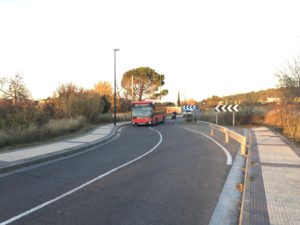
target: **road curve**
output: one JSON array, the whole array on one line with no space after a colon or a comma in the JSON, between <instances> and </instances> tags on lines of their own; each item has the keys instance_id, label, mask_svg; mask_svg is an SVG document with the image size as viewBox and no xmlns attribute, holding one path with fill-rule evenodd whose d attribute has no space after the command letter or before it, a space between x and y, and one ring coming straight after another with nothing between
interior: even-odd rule
<instances>
[{"instance_id":1,"label":"road curve","mask_svg":"<svg viewBox=\"0 0 300 225\"><path fill-rule=\"evenodd\" d=\"M160 135L147 127L125 127L119 139L88 153L9 176L0 178L0 221L5 221L21 213L33 208L59 196L109 171L135 159L157 146L153 152L125 167L106 176L59 200L17 220L10 224L207 224L222 188L229 168L226 164L226 158L224 154L215 148L219 148L206 138L179 128L172 123L153 127L163 136L162 144L157 145L160 139Z\"/></svg>"}]
</instances>

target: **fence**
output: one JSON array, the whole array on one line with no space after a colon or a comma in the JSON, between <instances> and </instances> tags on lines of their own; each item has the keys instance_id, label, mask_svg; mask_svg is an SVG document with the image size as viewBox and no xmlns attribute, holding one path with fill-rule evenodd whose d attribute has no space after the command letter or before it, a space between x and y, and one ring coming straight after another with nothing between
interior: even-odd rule
<instances>
[{"instance_id":1,"label":"fence","mask_svg":"<svg viewBox=\"0 0 300 225\"><path fill-rule=\"evenodd\" d=\"M225 142L228 143L229 143L229 137L235 140L241 144L241 155L246 155L246 137L235 132L225 127L220 126L210 123L202 121L197 121L197 124L204 124L208 125L211 129L210 133L212 137L214 135L214 131L216 130L220 132L224 133L225 137Z\"/></svg>"}]
</instances>

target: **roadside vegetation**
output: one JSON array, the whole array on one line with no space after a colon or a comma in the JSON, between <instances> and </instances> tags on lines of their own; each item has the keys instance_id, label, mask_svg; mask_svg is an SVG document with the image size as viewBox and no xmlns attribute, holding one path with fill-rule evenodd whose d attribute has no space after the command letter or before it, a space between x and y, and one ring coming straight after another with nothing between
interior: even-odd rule
<instances>
[{"instance_id":1,"label":"roadside vegetation","mask_svg":"<svg viewBox=\"0 0 300 225\"><path fill-rule=\"evenodd\" d=\"M286 67L275 75L278 80L278 88L261 91L222 97L213 96L199 103L202 107L203 111L202 120L210 121L215 123L216 119L216 114L213 108L218 104L240 104L239 112L236 115L236 125L243 125L260 126L262 125L270 127L283 133L287 137L299 143L300 141L300 69L299 60L294 60L288 63ZM218 123L224 125L232 125L232 113L219 112L218 115Z\"/></svg>"},{"instance_id":2,"label":"roadside vegetation","mask_svg":"<svg viewBox=\"0 0 300 225\"><path fill-rule=\"evenodd\" d=\"M93 88L89 89L82 88L72 83L62 84L55 90L53 95L47 99L37 100L32 99L30 92L24 84L23 77L18 74L12 77L4 77L0 78L0 148L13 147L35 142L39 143L45 141L55 139L59 137L69 135L75 132L84 132L102 124L113 123L113 89L111 84L106 81L101 81L95 84ZM125 72L123 76L121 89L117 88L116 99L117 121L130 121L130 106L132 98L138 100L149 97L158 99L166 95L169 91L158 89L165 84L165 76L148 67L142 67Z\"/></svg>"},{"instance_id":3,"label":"roadside vegetation","mask_svg":"<svg viewBox=\"0 0 300 225\"><path fill-rule=\"evenodd\" d=\"M53 96L42 100L31 100L30 93L25 86L21 76L17 75L10 78L4 77L0 79L0 89L1 93L0 106L0 147L22 145L27 143L38 142L55 138L65 135L73 133L80 130L85 131L103 123L111 123L113 118L111 110L112 102L112 90L111 85L107 82L98 82L93 89L86 90L71 83L62 85L58 87ZM118 112L123 112L123 114L118 114L117 120L128 120L129 103L125 99L118 97Z\"/></svg>"},{"instance_id":4,"label":"roadside vegetation","mask_svg":"<svg viewBox=\"0 0 300 225\"><path fill-rule=\"evenodd\" d=\"M300 142L300 103L293 103L285 106L285 109L280 103L260 104L255 103L251 104L240 103L239 112L235 112L235 121L236 125L243 126L267 126L277 131L282 133L289 138L298 142ZM232 126L232 112L218 112L218 124L223 125ZM207 109L202 111L201 120L207 121L212 123L216 123L216 112L212 109ZM220 100L219 104L226 104L221 102Z\"/></svg>"}]
</instances>

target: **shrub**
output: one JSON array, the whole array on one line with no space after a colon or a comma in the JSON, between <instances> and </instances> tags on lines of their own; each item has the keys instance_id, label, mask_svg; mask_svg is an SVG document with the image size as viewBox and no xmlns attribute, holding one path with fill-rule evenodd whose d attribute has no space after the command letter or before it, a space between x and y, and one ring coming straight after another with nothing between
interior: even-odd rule
<instances>
[{"instance_id":1,"label":"shrub","mask_svg":"<svg viewBox=\"0 0 300 225\"><path fill-rule=\"evenodd\" d=\"M125 121L130 121L131 119L131 112L126 112L128 113L117 113L116 116L116 120L120 122Z\"/></svg>"},{"instance_id":2,"label":"shrub","mask_svg":"<svg viewBox=\"0 0 300 225\"><path fill-rule=\"evenodd\" d=\"M215 112L212 110L206 110L204 111L203 111L201 116L201 120L213 123L215 123L216 119Z\"/></svg>"},{"instance_id":3,"label":"shrub","mask_svg":"<svg viewBox=\"0 0 300 225\"><path fill-rule=\"evenodd\" d=\"M12 145L29 143L34 142L41 141L53 138L65 134L71 133L80 129L86 126L86 119L82 116L78 116L80 117L67 119L51 120L45 125L39 128L37 125L32 124L24 128L20 126L13 129L0 130L0 147Z\"/></svg>"},{"instance_id":4,"label":"shrub","mask_svg":"<svg viewBox=\"0 0 300 225\"><path fill-rule=\"evenodd\" d=\"M47 136L52 137L56 137L67 133L71 133L78 130L82 128L86 125L86 119L82 116L80 116L76 118L63 119L57 120L50 120L45 126L42 130L43 138L47 138Z\"/></svg>"},{"instance_id":5,"label":"shrub","mask_svg":"<svg viewBox=\"0 0 300 225\"><path fill-rule=\"evenodd\" d=\"M113 115L114 117L113 113L107 113L103 114L100 114L99 117L99 122L102 123L112 123L113 121ZM125 113L117 113L116 116L116 120L117 122L126 121L130 121L131 117L131 113L129 112Z\"/></svg>"},{"instance_id":6,"label":"shrub","mask_svg":"<svg viewBox=\"0 0 300 225\"><path fill-rule=\"evenodd\" d=\"M5 130L0 130L0 146L6 146L7 145L9 141L9 137L7 133L8 132L3 131Z\"/></svg>"}]
</instances>

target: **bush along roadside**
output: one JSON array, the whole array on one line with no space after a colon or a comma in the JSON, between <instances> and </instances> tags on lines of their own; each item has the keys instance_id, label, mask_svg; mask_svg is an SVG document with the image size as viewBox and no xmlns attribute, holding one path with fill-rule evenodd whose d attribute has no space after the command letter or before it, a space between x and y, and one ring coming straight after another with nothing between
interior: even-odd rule
<instances>
[{"instance_id":1,"label":"bush along roadside","mask_svg":"<svg viewBox=\"0 0 300 225\"><path fill-rule=\"evenodd\" d=\"M245 126L266 126L279 132L291 140L295 142L300 143L300 104L292 104L283 109L278 105L273 105L247 106L241 106L240 111L235 114L236 125ZM232 113L228 112L218 112L218 124L226 126L232 126ZM216 121L216 112L212 109L202 112L201 120L213 123L217 122Z\"/></svg>"},{"instance_id":2,"label":"bush along roadside","mask_svg":"<svg viewBox=\"0 0 300 225\"><path fill-rule=\"evenodd\" d=\"M25 127L18 126L8 129L0 130L0 147L10 146L14 146L27 143L38 142L46 140L77 131L87 126L86 119L82 116L76 118L62 119L53 119L49 120L46 124L42 126L38 126L37 124L30 124Z\"/></svg>"},{"instance_id":3,"label":"bush along roadside","mask_svg":"<svg viewBox=\"0 0 300 225\"><path fill-rule=\"evenodd\" d=\"M39 126L38 124L32 123L26 126L15 126L11 128L7 129L0 129L0 148L22 146L30 144L43 142L45 141L52 140L56 138L69 135L80 131L84 132L102 124L113 123L113 117L111 113L107 113L105 114L99 114L99 116L96 123L92 124L88 122L84 116L79 116L75 118L59 119L50 119L46 124ZM118 122L130 120L130 113L117 113L117 120Z\"/></svg>"},{"instance_id":4,"label":"bush along roadside","mask_svg":"<svg viewBox=\"0 0 300 225\"><path fill-rule=\"evenodd\" d=\"M1 87L0 92L0 150L8 146L9 148L35 142L39 142L67 135L79 131L85 131L99 125L106 123L112 123L111 102L111 95L100 90L92 89L83 89L71 83L62 85L54 92L53 96L46 99L38 100L31 100L29 92L24 85L21 76L18 75L12 78L0 78ZM119 121L129 118L122 115L116 119ZM19 88L12 91L10 87ZM120 106L117 111L121 111Z\"/></svg>"}]
</instances>

